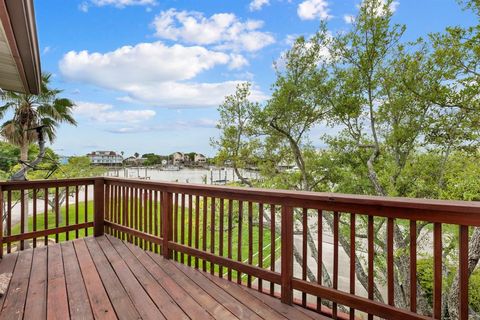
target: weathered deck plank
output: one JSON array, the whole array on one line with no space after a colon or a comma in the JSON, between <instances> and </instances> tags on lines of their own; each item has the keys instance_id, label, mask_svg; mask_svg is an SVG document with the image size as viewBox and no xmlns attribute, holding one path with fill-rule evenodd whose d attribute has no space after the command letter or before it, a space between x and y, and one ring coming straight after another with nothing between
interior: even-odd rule
<instances>
[{"instance_id":1,"label":"weathered deck plank","mask_svg":"<svg viewBox=\"0 0 480 320\"><path fill-rule=\"evenodd\" d=\"M31 276L28 289L24 319L32 319L37 318L42 319L46 317L47 307L47 247L42 247L34 250L31 272Z\"/></svg>"},{"instance_id":2,"label":"weathered deck plank","mask_svg":"<svg viewBox=\"0 0 480 320\"><path fill-rule=\"evenodd\" d=\"M63 260L60 245L53 245L48 247L48 274L47 305L47 319L56 319L61 320L67 318L69 315L68 301L65 277L63 265Z\"/></svg>"}]
</instances>

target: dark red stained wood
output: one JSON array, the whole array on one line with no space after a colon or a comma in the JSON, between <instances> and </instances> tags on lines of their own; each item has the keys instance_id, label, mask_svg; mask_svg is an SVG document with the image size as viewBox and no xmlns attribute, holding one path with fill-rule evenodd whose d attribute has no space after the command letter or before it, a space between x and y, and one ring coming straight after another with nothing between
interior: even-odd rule
<instances>
[{"instance_id":1,"label":"dark red stained wood","mask_svg":"<svg viewBox=\"0 0 480 320\"><path fill-rule=\"evenodd\" d=\"M59 191L58 187L55 188L54 197L54 203L55 209L54 207L55 221L55 228L59 228L60 211L59 204ZM59 235L57 232L55 235L55 242L58 243L59 241Z\"/></svg>"},{"instance_id":2,"label":"dark red stained wood","mask_svg":"<svg viewBox=\"0 0 480 320\"><path fill-rule=\"evenodd\" d=\"M469 294L468 293L469 278L468 277L468 268L469 260L468 262L469 241L468 226L459 226L459 289L460 293L459 302L459 313L460 319L468 319Z\"/></svg>"},{"instance_id":3,"label":"dark red stained wood","mask_svg":"<svg viewBox=\"0 0 480 320\"><path fill-rule=\"evenodd\" d=\"M85 185L84 203L84 222L88 222L88 185ZM85 228L85 236L88 236L88 228Z\"/></svg>"},{"instance_id":4,"label":"dark red stained wood","mask_svg":"<svg viewBox=\"0 0 480 320\"><path fill-rule=\"evenodd\" d=\"M32 207L33 214L33 218L32 225L33 231L37 231L37 189L33 189L32 191L32 195L33 209ZM37 239L33 237L33 248L36 248L37 244ZM0 203L3 204L3 202L0 194ZM0 217L3 217L3 214L1 214L1 208L0 210ZM0 244L2 249L3 247L4 246ZM2 207L3 209L3 205L0 205ZM1 190L0 188L0 192L1 194ZM3 223L3 219L1 219ZM1 254L0 252L0 256L1 258ZM3 236L4 235L0 236L3 237ZM68 222L68 217L67 220Z\"/></svg>"},{"instance_id":5,"label":"dark red stained wood","mask_svg":"<svg viewBox=\"0 0 480 320\"><path fill-rule=\"evenodd\" d=\"M433 296L433 312L434 318L439 319L441 318L442 284L442 225L439 223L435 223L434 226L434 273Z\"/></svg>"},{"instance_id":6,"label":"dark red stained wood","mask_svg":"<svg viewBox=\"0 0 480 320\"><path fill-rule=\"evenodd\" d=\"M149 190L148 194L149 204L149 222L148 220L149 226L149 233L153 235L154 234L153 217L153 195L152 190ZM152 242L149 242L149 250L153 250L153 246Z\"/></svg>"},{"instance_id":7,"label":"dark red stained wood","mask_svg":"<svg viewBox=\"0 0 480 320\"><path fill-rule=\"evenodd\" d=\"M79 187L77 186L75 186L75 223L78 224L79 222ZM79 237L79 231L77 230L75 230L75 238L78 239ZM46 217L45 219L47 219Z\"/></svg>"},{"instance_id":8,"label":"dark red stained wood","mask_svg":"<svg viewBox=\"0 0 480 320\"><path fill-rule=\"evenodd\" d=\"M338 264L339 242L338 244L339 238L339 214L338 212L334 212L333 217L334 218L333 225L333 289L338 289L338 271L339 267ZM335 319L337 318L338 310L337 303L333 302L332 304L333 308L332 312L334 320Z\"/></svg>"},{"instance_id":9,"label":"dark red stained wood","mask_svg":"<svg viewBox=\"0 0 480 320\"><path fill-rule=\"evenodd\" d=\"M104 183L103 179L96 179L94 186L94 236L100 236L104 234L104 214L105 208L104 201L105 197L104 190Z\"/></svg>"},{"instance_id":10,"label":"dark red stained wood","mask_svg":"<svg viewBox=\"0 0 480 320\"><path fill-rule=\"evenodd\" d=\"M188 195L189 201L188 220L188 246L192 247L193 227L193 199L192 195ZM188 265L191 266L192 264L192 258L189 254L188 259ZM197 217L197 216L198 215L194 216Z\"/></svg>"},{"instance_id":11,"label":"dark red stained wood","mask_svg":"<svg viewBox=\"0 0 480 320\"><path fill-rule=\"evenodd\" d=\"M148 203L149 205L148 196L148 190L144 189L146 190L143 190L143 198L144 196L143 205L144 205L143 210L143 214L144 222L143 231L146 233L148 233L148 220L149 208ZM143 248L146 249L148 248L149 244L147 241L144 241L144 245Z\"/></svg>"},{"instance_id":12,"label":"dark red stained wood","mask_svg":"<svg viewBox=\"0 0 480 320\"><path fill-rule=\"evenodd\" d=\"M276 228L275 215L276 217L275 211L275 207L272 203L270 206L270 233L271 237L270 254L270 269L271 271L275 271L276 251L275 245L276 241ZM270 282L270 294L274 296L274 284Z\"/></svg>"},{"instance_id":13,"label":"dark red stained wood","mask_svg":"<svg viewBox=\"0 0 480 320\"><path fill-rule=\"evenodd\" d=\"M368 216L368 224L367 229L368 236L367 234L368 242L368 289L367 287L368 295L368 299L373 300L374 296L374 291L373 293L374 287L374 220L373 216ZM368 319L373 320L373 315L368 313Z\"/></svg>"},{"instance_id":14,"label":"dark red stained wood","mask_svg":"<svg viewBox=\"0 0 480 320\"><path fill-rule=\"evenodd\" d=\"M112 237L108 237L109 241L100 240L101 245L104 250L111 250L114 248L129 268L131 272L136 278L151 299L162 313L167 319L189 319L175 302L163 288L130 251L121 240Z\"/></svg>"},{"instance_id":15,"label":"dark red stained wood","mask_svg":"<svg viewBox=\"0 0 480 320\"><path fill-rule=\"evenodd\" d=\"M233 200L229 199L228 202L228 218L227 225L228 223L227 238L227 257L232 260L232 248L233 218ZM232 269L228 268L227 276L229 281L232 281Z\"/></svg>"},{"instance_id":16,"label":"dark red stained wood","mask_svg":"<svg viewBox=\"0 0 480 320\"><path fill-rule=\"evenodd\" d=\"M211 214L210 219L210 253L214 254L215 252L215 198L212 197L210 202L211 206L210 213ZM210 266L210 271L212 275L214 274L214 270L215 266L211 261ZM182 262L183 264L183 259Z\"/></svg>"},{"instance_id":17,"label":"dark red stained wood","mask_svg":"<svg viewBox=\"0 0 480 320\"><path fill-rule=\"evenodd\" d=\"M176 193L174 195L174 205L173 224L174 228L173 229L173 240L174 242L178 242L178 229L179 231L178 225L179 217L178 219L179 213L179 195L180 194ZM174 260L178 261L178 252L175 252L174 255Z\"/></svg>"},{"instance_id":18,"label":"dark red stained wood","mask_svg":"<svg viewBox=\"0 0 480 320\"><path fill-rule=\"evenodd\" d=\"M112 221L111 218L111 214L110 209L111 211L111 188L109 184L105 185L105 204L104 202L105 208L105 220L108 221ZM105 229L106 233L107 233L111 234L111 230L107 227Z\"/></svg>"},{"instance_id":19,"label":"dark red stained wood","mask_svg":"<svg viewBox=\"0 0 480 320\"><path fill-rule=\"evenodd\" d=\"M95 238L88 238L83 242L74 242L75 246L82 271L92 308L96 319L102 319L107 318L112 319L116 319L114 308L119 319L125 320L132 319L139 319L140 315L130 299L121 283L97 242ZM90 270L97 270L98 273L91 272Z\"/></svg>"},{"instance_id":20,"label":"dark red stained wood","mask_svg":"<svg viewBox=\"0 0 480 320\"><path fill-rule=\"evenodd\" d=\"M42 237L50 235L74 230L85 227L93 227L93 222L89 222L87 223L82 223L78 225L73 225L50 229L37 231L33 232L20 233L15 235L9 236L5 236L4 239L7 242L13 242L22 240L31 239L35 237Z\"/></svg>"},{"instance_id":21,"label":"dark red stained wood","mask_svg":"<svg viewBox=\"0 0 480 320\"><path fill-rule=\"evenodd\" d=\"M69 204L70 206L69 199L69 186L65 187L65 225L68 226L69 224ZM70 232L66 232L65 235L67 241L69 240L69 236ZM34 220L36 220L35 217Z\"/></svg>"},{"instance_id":22,"label":"dark red stained wood","mask_svg":"<svg viewBox=\"0 0 480 320\"><path fill-rule=\"evenodd\" d=\"M387 221L387 288L388 304L394 307L394 218L388 218Z\"/></svg>"},{"instance_id":23,"label":"dark red stained wood","mask_svg":"<svg viewBox=\"0 0 480 320\"><path fill-rule=\"evenodd\" d=\"M139 191L136 187L134 190L134 202L135 210L134 229L139 230L139 199ZM136 236L135 238L135 245L137 245L139 244L139 240Z\"/></svg>"},{"instance_id":24,"label":"dark red stained wood","mask_svg":"<svg viewBox=\"0 0 480 320\"><path fill-rule=\"evenodd\" d=\"M20 233L24 233L25 231L25 191L22 189L20 193ZM23 250L24 248L24 240L20 241L20 250Z\"/></svg>"},{"instance_id":25,"label":"dark red stained wood","mask_svg":"<svg viewBox=\"0 0 480 320\"><path fill-rule=\"evenodd\" d=\"M187 277L180 273L173 263L163 259L159 256L149 252L147 253L154 262L174 281L179 285L200 305L215 318L224 319L234 318L234 315L230 311L220 304L203 288Z\"/></svg>"},{"instance_id":26,"label":"dark red stained wood","mask_svg":"<svg viewBox=\"0 0 480 320\"><path fill-rule=\"evenodd\" d=\"M243 241L242 236L243 216L243 202L239 200L238 209L238 228L237 249L237 261L243 262L242 259L242 251ZM237 284L241 284L242 281L241 276L241 272L237 272Z\"/></svg>"},{"instance_id":27,"label":"dark red stained wood","mask_svg":"<svg viewBox=\"0 0 480 320\"><path fill-rule=\"evenodd\" d=\"M281 298L282 302L291 305L293 298L293 289L292 285L293 273L293 208L285 206L282 207L281 228L281 237L282 241L281 250Z\"/></svg>"},{"instance_id":28,"label":"dark red stained wood","mask_svg":"<svg viewBox=\"0 0 480 320\"><path fill-rule=\"evenodd\" d=\"M29 277L30 277L31 266L33 254L33 250L27 250L25 251L21 251L18 255L18 259L15 266L6 297L3 303L2 311L0 315L0 319L22 319L27 293Z\"/></svg>"},{"instance_id":29,"label":"dark red stained wood","mask_svg":"<svg viewBox=\"0 0 480 320\"><path fill-rule=\"evenodd\" d=\"M307 208L303 208L302 217L302 280L306 280L307 278L307 236L308 214L308 210ZM302 306L305 307L307 302L307 298L306 293L302 293Z\"/></svg>"},{"instance_id":30,"label":"dark red stained wood","mask_svg":"<svg viewBox=\"0 0 480 320\"><path fill-rule=\"evenodd\" d=\"M61 244L62 254L64 264L65 278L68 297L68 303L71 319L77 319L82 320L93 319L93 316L85 286L78 262L72 242L65 242Z\"/></svg>"},{"instance_id":31,"label":"dark red stained wood","mask_svg":"<svg viewBox=\"0 0 480 320\"><path fill-rule=\"evenodd\" d=\"M4 237L3 231L4 209L4 200L2 187L0 186L0 230L0 258L1 260L3 258L4 246L3 244L4 242L3 236Z\"/></svg>"},{"instance_id":32,"label":"dark red stained wood","mask_svg":"<svg viewBox=\"0 0 480 320\"><path fill-rule=\"evenodd\" d=\"M69 311L66 286L65 277L63 266L63 262L60 245L54 245L48 247L48 278L47 301L47 319L64 319L69 316Z\"/></svg>"},{"instance_id":33,"label":"dark red stained wood","mask_svg":"<svg viewBox=\"0 0 480 320\"><path fill-rule=\"evenodd\" d=\"M349 278L350 284L350 294L355 294L355 276L356 250L355 252L356 244L356 215L352 213L350 215L350 271L350 280ZM349 312L349 316L351 320L355 319L355 308L350 308Z\"/></svg>"},{"instance_id":34,"label":"dark red stained wood","mask_svg":"<svg viewBox=\"0 0 480 320\"><path fill-rule=\"evenodd\" d=\"M264 224L264 220L263 213L264 207L263 203L259 203L259 217L258 238L259 236L258 243L258 266L263 269L263 252ZM258 279L258 291L263 292L263 286L262 279Z\"/></svg>"},{"instance_id":35,"label":"dark red stained wood","mask_svg":"<svg viewBox=\"0 0 480 320\"><path fill-rule=\"evenodd\" d=\"M202 227L203 225L202 236L202 240L203 238L202 245L202 249L205 253L206 252L207 248L207 223L208 218L207 214L208 202L208 198L204 197L203 198L203 222ZM204 259L202 262L202 270L205 271L207 270L207 263Z\"/></svg>"},{"instance_id":36,"label":"dark red stained wood","mask_svg":"<svg viewBox=\"0 0 480 320\"><path fill-rule=\"evenodd\" d=\"M125 262L110 244L105 237L97 237L97 242L112 266L119 279L136 308L143 319L165 319L165 318L148 295L143 289L141 285L130 270Z\"/></svg>"},{"instance_id":37,"label":"dark red stained wood","mask_svg":"<svg viewBox=\"0 0 480 320\"><path fill-rule=\"evenodd\" d=\"M13 254L9 254L5 255L0 264L0 274L3 273L13 273L16 266L17 259L18 257L18 253L11 253ZM3 307L6 295L2 295L1 297L0 295L0 311ZM7 293L8 291L11 288L7 288ZM1 318L1 314L0 312L0 316Z\"/></svg>"},{"instance_id":38,"label":"dark red stained wood","mask_svg":"<svg viewBox=\"0 0 480 320\"><path fill-rule=\"evenodd\" d=\"M253 261L253 206L252 202L248 202L248 261L247 259L248 264L252 265ZM252 280L251 275L247 275L247 285L250 289Z\"/></svg>"},{"instance_id":39,"label":"dark red stained wood","mask_svg":"<svg viewBox=\"0 0 480 320\"><path fill-rule=\"evenodd\" d=\"M129 187L129 199L128 197L129 204L129 214L128 227L130 228L134 228L135 205L134 198L134 188ZM129 237L129 242L133 243L134 241L134 236L130 234ZM158 233L157 231L157 235L159 235Z\"/></svg>"},{"instance_id":40,"label":"dark red stained wood","mask_svg":"<svg viewBox=\"0 0 480 320\"><path fill-rule=\"evenodd\" d=\"M181 244L185 244L185 194L181 194L181 213L180 236L180 242ZM184 256L183 252L180 256L181 262L184 263L185 263Z\"/></svg>"},{"instance_id":41,"label":"dark red stained wood","mask_svg":"<svg viewBox=\"0 0 480 320\"><path fill-rule=\"evenodd\" d=\"M417 298L416 300L417 294L417 225L416 221L412 220L410 222L410 311L416 312L417 307Z\"/></svg>"},{"instance_id":42,"label":"dark red stained wood","mask_svg":"<svg viewBox=\"0 0 480 320\"><path fill-rule=\"evenodd\" d=\"M31 273L26 301L24 319L45 319L47 314L47 247L41 247L34 250Z\"/></svg>"},{"instance_id":43,"label":"dark red stained wood","mask_svg":"<svg viewBox=\"0 0 480 320\"><path fill-rule=\"evenodd\" d=\"M6 235L10 236L11 234L11 229L12 209L12 196L11 191L7 191L7 230ZM10 253L11 251L11 244L8 240L7 245L7 253Z\"/></svg>"},{"instance_id":44,"label":"dark red stained wood","mask_svg":"<svg viewBox=\"0 0 480 320\"><path fill-rule=\"evenodd\" d=\"M142 250L139 248L128 244L127 247L140 262L172 298L175 301L181 302L179 305L188 316L193 319L210 319L212 318L205 309L196 302L188 293L186 288L184 288L177 283L158 265Z\"/></svg>"},{"instance_id":45,"label":"dark red stained wood","mask_svg":"<svg viewBox=\"0 0 480 320\"><path fill-rule=\"evenodd\" d=\"M159 214L160 216L158 202L159 201L158 196L158 191L154 191L154 233L156 237L159 237L160 236L159 229ZM155 244L155 252L158 253L159 253L159 245L157 244Z\"/></svg>"},{"instance_id":46,"label":"dark red stained wood","mask_svg":"<svg viewBox=\"0 0 480 320\"><path fill-rule=\"evenodd\" d=\"M323 265L323 212L322 210L318 210L317 231L317 255L318 253L317 259L318 263L317 268L317 282L320 286L322 284L323 270L322 271ZM317 297L317 312L321 312L321 297Z\"/></svg>"},{"instance_id":47,"label":"dark red stained wood","mask_svg":"<svg viewBox=\"0 0 480 320\"><path fill-rule=\"evenodd\" d=\"M48 208L49 210L48 203L48 188L45 188L44 191L44 230L47 230L48 228ZM48 238L46 235L44 238L44 245L47 246L48 244Z\"/></svg>"},{"instance_id":48,"label":"dark red stained wood","mask_svg":"<svg viewBox=\"0 0 480 320\"><path fill-rule=\"evenodd\" d=\"M195 201L195 248L198 249L199 247L200 226L200 197L198 196L196 196ZM197 258L195 258L195 268L198 269L199 265L199 259Z\"/></svg>"}]
</instances>

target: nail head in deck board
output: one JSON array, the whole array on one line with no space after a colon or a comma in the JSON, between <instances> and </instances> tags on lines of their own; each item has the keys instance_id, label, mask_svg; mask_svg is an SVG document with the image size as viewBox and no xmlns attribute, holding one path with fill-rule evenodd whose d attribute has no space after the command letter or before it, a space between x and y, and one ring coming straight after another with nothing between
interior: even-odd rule
<instances>
[{"instance_id":1,"label":"nail head in deck board","mask_svg":"<svg viewBox=\"0 0 480 320\"><path fill-rule=\"evenodd\" d=\"M136 307L142 318L147 319L165 319L165 318L145 291L132 273L125 262L118 254L105 237L99 237L97 241L113 268L129 296Z\"/></svg>"},{"instance_id":2,"label":"nail head in deck board","mask_svg":"<svg viewBox=\"0 0 480 320\"><path fill-rule=\"evenodd\" d=\"M63 262L60 245L53 245L48 247L48 273L47 306L47 319L65 319L69 312L67 295L65 277L63 266Z\"/></svg>"},{"instance_id":3,"label":"nail head in deck board","mask_svg":"<svg viewBox=\"0 0 480 320\"><path fill-rule=\"evenodd\" d=\"M42 247L34 249L31 272L25 308L24 319L33 319L35 318L42 319L46 318L47 312L47 247Z\"/></svg>"},{"instance_id":4,"label":"nail head in deck board","mask_svg":"<svg viewBox=\"0 0 480 320\"><path fill-rule=\"evenodd\" d=\"M147 252L154 262L161 267L164 272L187 291L193 299L197 301L202 306L214 317L218 319L223 319L236 318L230 311L220 304L206 291L189 278L182 275L174 266L170 261L164 259L160 256L150 252Z\"/></svg>"},{"instance_id":5,"label":"nail head in deck board","mask_svg":"<svg viewBox=\"0 0 480 320\"><path fill-rule=\"evenodd\" d=\"M33 248L19 253L7 293L3 306L1 316L0 314L0 319L22 319L23 316L30 274L33 255Z\"/></svg>"},{"instance_id":6,"label":"nail head in deck board","mask_svg":"<svg viewBox=\"0 0 480 320\"><path fill-rule=\"evenodd\" d=\"M193 299L184 288L171 279L165 271L153 261L153 259L146 254L143 250L133 245L126 244L126 246L156 280L169 294L175 301L181 301L180 306L187 315L193 319L213 319L204 308Z\"/></svg>"},{"instance_id":7,"label":"nail head in deck board","mask_svg":"<svg viewBox=\"0 0 480 320\"><path fill-rule=\"evenodd\" d=\"M80 239L73 242L79 263L80 268L88 295L93 314L94 314L95 318L108 319L115 319L117 318L106 293L96 268L83 239Z\"/></svg>"},{"instance_id":8,"label":"nail head in deck board","mask_svg":"<svg viewBox=\"0 0 480 320\"><path fill-rule=\"evenodd\" d=\"M182 311L172 298L169 295L155 280L145 268L124 245L123 241L112 237L106 237L110 240L109 244L105 243L115 249L125 262L131 271L143 288L146 291L158 308L167 319L189 319Z\"/></svg>"},{"instance_id":9,"label":"nail head in deck board","mask_svg":"<svg viewBox=\"0 0 480 320\"><path fill-rule=\"evenodd\" d=\"M91 238L84 239L89 251L95 267L100 277L107 294L110 299L110 301L114 308L119 319L124 319L124 320L141 318L139 314L119 280L114 271L95 239Z\"/></svg>"},{"instance_id":10,"label":"nail head in deck board","mask_svg":"<svg viewBox=\"0 0 480 320\"><path fill-rule=\"evenodd\" d=\"M62 254L64 265L66 283L68 298L70 314L71 319L83 319L81 320L93 319L93 316L85 286L75 251L71 242L65 242L61 244Z\"/></svg>"}]
</instances>

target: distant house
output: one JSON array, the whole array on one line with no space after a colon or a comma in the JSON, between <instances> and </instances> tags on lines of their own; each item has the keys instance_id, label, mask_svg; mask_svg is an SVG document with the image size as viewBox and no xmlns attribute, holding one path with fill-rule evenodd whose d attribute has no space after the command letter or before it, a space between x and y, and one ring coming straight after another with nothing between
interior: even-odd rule
<instances>
[{"instance_id":1,"label":"distant house","mask_svg":"<svg viewBox=\"0 0 480 320\"><path fill-rule=\"evenodd\" d=\"M196 153L194 157L194 160L195 164L205 164L207 159L206 158L203 154Z\"/></svg>"},{"instance_id":2,"label":"distant house","mask_svg":"<svg viewBox=\"0 0 480 320\"><path fill-rule=\"evenodd\" d=\"M139 166L144 164L148 159L146 158L139 158L132 156L130 156L124 160L124 164L128 166Z\"/></svg>"},{"instance_id":3,"label":"distant house","mask_svg":"<svg viewBox=\"0 0 480 320\"><path fill-rule=\"evenodd\" d=\"M171 155L172 161L174 165L179 165L184 163L185 159L185 154L181 152L176 152Z\"/></svg>"},{"instance_id":4,"label":"distant house","mask_svg":"<svg viewBox=\"0 0 480 320\"><path fill-rule=\"evenodd\" d=\"M113 151L94 151L86 155L89 157L92 164L95 165L111 166L120 165L123 163L123 157L119 154Z\"/></svg>"}]
</instances>

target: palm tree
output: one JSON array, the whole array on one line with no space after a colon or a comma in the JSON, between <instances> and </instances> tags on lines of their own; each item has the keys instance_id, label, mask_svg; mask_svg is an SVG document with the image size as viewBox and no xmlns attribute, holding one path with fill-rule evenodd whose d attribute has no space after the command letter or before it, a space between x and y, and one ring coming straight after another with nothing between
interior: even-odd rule
<instances>
[{"instance_id":1,"label":"palm tree","mask_svg":"<svg viewBox=\"0 0 480 320\"><path fill-rule=\"evenodd\" d=\"M5 121L0 127L0 134L12 144L20 147L20 161L22 165L22 169L11 177L14 178L25 180L25 176L30 166L35 166L42 160L45 150L45 137L49 142L53 142L56 136L56 129L62 123L66 123L76 125L77 123L73 117L73 110L74 104L71 100L57 97L63 91L56 89L49 88L51 74L42 74L41 91L40 95L25 94L13 92L6 92L3 97L5 104L0 107L0 120L9 112L13 113L12 119ZM40 152L36 160L27 165L29 144L39 141ZM28 202L29 198L28 193L25 193L25 207L22 214L26 222L28 218Z\"/></svg>"},{"instance_id":2,"label":"palm tree","mask_svg":"<svg viewBox=\"0 0 480 320\"><path fill-rule=\"evenodd\" d=\"M37 131L31 129L41 126L43 127L43 133L50 142L53 142L56 136L56 129L60 123L77 124L72 113L74 104L70 99L56 97L63 91L56 89L49 88L51 74L42 74L41 93L38 95L24 94L13 92L6 92L3 99L6 103L0 107L0 120L11 110L13 113L13 118L4 122L0 127L0 134L11 143L20 148L20 158L23 168L28 158L28 149L30 144L36 142L38 139Z\"/></svg>"}]
</instances>

